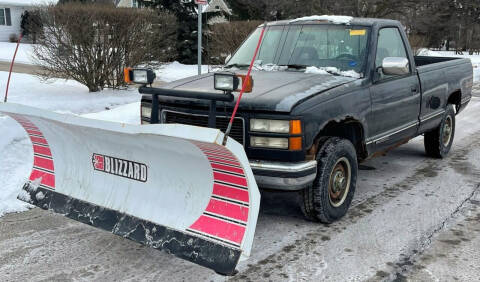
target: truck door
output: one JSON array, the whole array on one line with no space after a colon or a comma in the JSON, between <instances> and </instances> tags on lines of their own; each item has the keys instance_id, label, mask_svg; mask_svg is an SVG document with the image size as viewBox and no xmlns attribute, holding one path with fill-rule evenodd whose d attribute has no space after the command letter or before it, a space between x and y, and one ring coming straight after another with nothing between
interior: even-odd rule
<instances>
[{"instance_id":1,"label":"truck door","mask_svg":"<svg viewBox=\"0 0 480 282\"><path fill-rule=\"evenodd\" d=\"M387 27L379 30L375 64L375 68L377 72L370 90L372 102L372 114L373 120L370 125L370 134L367 143L374 146L378 150L389 147L405 139L411 138L417 132L419 110L421 98L420 87L413 65L406 49L406 45L397 27ZM384 57L398 57L407 58L410 62L410 73L406 75L387 75L383 74L381 67Z\"/></svg>"}]
</instances>

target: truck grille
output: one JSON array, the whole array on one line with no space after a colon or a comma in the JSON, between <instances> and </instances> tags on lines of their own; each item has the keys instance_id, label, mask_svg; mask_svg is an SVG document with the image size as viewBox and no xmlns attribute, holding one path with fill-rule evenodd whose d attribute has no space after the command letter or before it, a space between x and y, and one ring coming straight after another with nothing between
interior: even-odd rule
<instances>
[{"instance_id":1,"label":"truck grille","mask_svg":"<svg viewBox=\"0 0 480 282\"><path fill-rule=\"evenodd\" d=\"M162 110L162 119L163 123L172 124L174 123L181 124L191 125L203 127L208 127L208 115L198 115L182 113L166 110ZM235 118L232 127L231 131L230 136L238 142L244 145L244 134L245 130L244 122L243 118ZM216 122L217 128L224 132L226 131L228 124L230 118L226 117L217 117Z\"/></svg>"}]
</instances>

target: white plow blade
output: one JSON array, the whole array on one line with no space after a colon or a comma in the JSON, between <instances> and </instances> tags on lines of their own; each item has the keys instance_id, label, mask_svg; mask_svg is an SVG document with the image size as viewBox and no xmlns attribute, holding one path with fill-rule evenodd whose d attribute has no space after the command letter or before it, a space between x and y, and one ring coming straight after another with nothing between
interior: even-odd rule
<instances>
[{"instance_id":1,"label":"white plow blade","mask_svg":"<svg viewBox=\"0 0 480 282\"><path fill-rule=\"evenodd\" d=\"M28 182L19 198L45 209L51 210L76 220L110 231L116 234L156 248L164 249L171 253L224 274L232 274L241 256L248 257L251 249L259 210L260 194L243 147L231 138L226 147L220 145L224 135L218 130L182 125L157 125L135 126L87 119L69 115L63 115L16 104L0 104L0 113L10 116L24 127L31 139L34 153L34 166Z\"/></svg>"}]
</instances>

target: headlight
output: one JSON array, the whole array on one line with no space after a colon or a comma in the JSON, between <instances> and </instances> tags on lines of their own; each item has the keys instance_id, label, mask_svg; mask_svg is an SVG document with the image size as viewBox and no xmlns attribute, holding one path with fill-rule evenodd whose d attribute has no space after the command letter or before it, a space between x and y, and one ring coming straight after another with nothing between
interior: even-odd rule
<instances>
[{"instance_id":1,"label":"headlight","mask_svg":"<svg viewBox=\"0 0 480 282\"><path fill-rule=\"evenodd\" d=\"M280 133L290 133L290 121L286 120L277 120L257 119L251 119L250 122L250 130L254 132L259 132Z\"/></svg>"},{"instance_id":2,"label":"headlight","mask_svg":"<svg viewBox=\"0 0 480 282\"><path fill-rule=\"evenodd\" d=\"M289 147L289 143L288 138L278 138L262 137L252 136L250 139L250 143L251 147L269 148L278 149L288 149Z\"/></svg>"},{"instance_id":3,"label":"headlight","mask_svg":"<svg viewBox=\"0 0 480 282\"><path fill-rule=\"evenodd\" d=\"M153 83L156 77L155 72L151 69L139 69L125 68L124 71L125 82L129 83L144 84L144 85Z\"/></svg>"},{"instance_id":4,"label":"headlight","mask_svg":"<svg viewBox=\"0 0 480 282\"><path fill-rule=\"evenodd\" d=\"M239 79L235 74L227 73L215 73L214 76L214 87L216 90L229 91L234 91L238 89L239 83Z\"/></svg>"},{"instance_id":5,"label":"headlight","mask_svg":"<svg viewBox=\"0 0 480 282\"><path fill-rule=\"evenodd\" d=\"M147 70L133 70L133 81L136 83L143 84L147 84L148 82L148 75Z\"/></svg>"},{"instance_id":6,"label":"headlight","mask_svg":"<svg viewBox=\"0 0 480 282\"><path fill-rule=\"evenodd\" d=\"M141 113L142 117L151 118L152 108L148 107L142 107L141 109Z\"/></svg>"}]
</instances>

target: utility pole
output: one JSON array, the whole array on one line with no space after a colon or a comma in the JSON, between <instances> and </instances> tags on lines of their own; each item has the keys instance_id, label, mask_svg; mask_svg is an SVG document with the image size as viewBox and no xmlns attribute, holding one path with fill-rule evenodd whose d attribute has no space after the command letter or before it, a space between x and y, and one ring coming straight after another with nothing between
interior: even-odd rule
<instances>
[{"instance_id":1,"label":"utility pole","mask_svg":"<svg viewBox=\"0 0 480 282\"><path fill-rule=\"evenodd\" d=\"M207 0L195 0L195 2L198 6L198 32L197 30L198 36L198 52L197 56L198 60L198 75L202 75L202 7L204 4L208 4Z\"/></svg>"}]
</instances>

